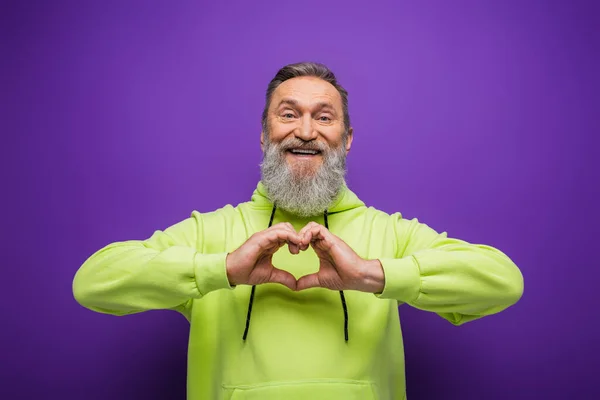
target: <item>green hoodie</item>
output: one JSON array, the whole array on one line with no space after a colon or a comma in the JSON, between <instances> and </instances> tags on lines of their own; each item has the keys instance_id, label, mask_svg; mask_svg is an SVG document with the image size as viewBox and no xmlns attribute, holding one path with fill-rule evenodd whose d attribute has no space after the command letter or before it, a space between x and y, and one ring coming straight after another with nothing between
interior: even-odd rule
<instances>
[{"instance_id":1,"label":"green hoodie","mask_svg":"<svg viewBox=\"0 0 600 400\"><path fill-rule=\"evenodd\" d=\"M419 309L432 312L457 325L499 312L516 303L523 293L523 278L518 268L505 254L489 246L472 244L440 234L416 219L403 219L400 213L389 214L367 206L346 186L328 210L329 230L350 245L362 258L380 260L385 276L385 288L381 294L344 291L348 317L348 341L344 333L345 319L339 292L318 288L295 292L280 284L256 285L248 337L243 341L251 289L247 284L233 287L228 282L225 265L226 255L240 246L254 233L267 228L273 207L260 181L250 201L205 213L193 211L190 217L142 241L135 240L112 243L92 254L75 274L73 285L74 298L84 307L103 314L124 315L155 309L172 309L182 313L190 322L187 393L190 400L219 399L246 400L303 399L406 399L403 343L397 305L404 303ZM273 265L288 271L297 278L317 271L318 259L312 248L293 256L285 245L273 256ZM298 231L312 220L324 225L324 216L305 220L277 208L272 223L289 222Z\"/></svg>"}]
</instances>

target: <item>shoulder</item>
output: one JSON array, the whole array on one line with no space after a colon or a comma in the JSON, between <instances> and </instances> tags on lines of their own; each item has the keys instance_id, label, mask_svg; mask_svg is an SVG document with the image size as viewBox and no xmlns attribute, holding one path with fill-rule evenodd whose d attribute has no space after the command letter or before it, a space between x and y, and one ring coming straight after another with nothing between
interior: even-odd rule
<instances>
[{"instance_id":1,"label":"shoulder","mask_svg":"<svg viewBox=\"0 0 600 400\"><path fill-rule=\"evenodd\" d=\"M401 211L391 212L387 212L371 206L367 208L367 214L371 220L378 221L381 223L385 223L388 227L392 228L398 235L409 236L415 233L425 234L426 233L431 236L435 236L439 234L436 230L416 217L407 218Z\"/></svg>"},{"instance_id":2,"label":"shoulder","mask_svg":"<svg viewBox=\"0 0 600 400\"><path fill-rule=\"evenodd\" d=\"M234 206L230 204L225 205L216 209L208 211L200 211L196 209L192 211L190 216L198 219L216 217L214 216L229 215L234 213L238 206Z\"/></svg>"},{"instance_id":3,"label":"shoulder","mask_svg":"<svg viewBox=\"0 0 600 400\"><path fill-rule=\"evenodd\" d=\"M393 212L388 212L377 208L373 206L365 206L365 214L368 218L380 221L384 221L388 223L393 223L404 220L403 214L399 211Z\"/></svg>"},{"instance_id":4,"label":"shoulder","mask_svg":"<svg viewBox=\"0 0 600 400\"><path fill-rule=\"evenodd\" d=\"M239 203L234 205L230 203L214 210L201 212L197 210L192 210L190 217L196 220L199 225L228 225L244 221L244 216L252 212L252 203L251 201Z\"/></svg>"}]
</instances>

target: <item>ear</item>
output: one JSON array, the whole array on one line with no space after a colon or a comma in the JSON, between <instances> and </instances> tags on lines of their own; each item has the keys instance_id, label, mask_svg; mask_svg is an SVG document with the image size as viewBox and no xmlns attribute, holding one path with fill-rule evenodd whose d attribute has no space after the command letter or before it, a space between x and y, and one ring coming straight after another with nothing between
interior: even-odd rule
<instances>
[{"instance_id":1,"label":"ear","mask_svg":"<svg viewBox=\"0 0 600 400\"><path fill-rule=\"evenodd\" d=\"M264 131L261 131L260 139L260 143L261 151L264 152L264 135L265 135Z\"/></svg>"},{"instance_id":2,"label":"ear","mask_svg":"<svg viewBox=\"0 0 600 400\"><path fill-rule=\"evenodd\" d=\"M353 129L351 126L348 131L348 135L346 141L346 153L347 155L350 151L353 139Z\"/></svg>"}]
</instances>

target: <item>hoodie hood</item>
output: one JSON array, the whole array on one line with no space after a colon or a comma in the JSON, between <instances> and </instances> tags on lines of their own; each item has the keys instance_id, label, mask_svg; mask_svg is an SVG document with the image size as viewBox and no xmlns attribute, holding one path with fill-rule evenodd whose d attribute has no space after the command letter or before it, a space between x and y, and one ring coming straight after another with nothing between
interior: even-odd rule
<instances>
[{"instance_id":1,"label":"hoodie hood","mask_svg":"<svg viewBox=\"0 0 600 400\"><path fill-rule=\"evenodd\" d=\"M339 193L327 210L329 214L332 214L360 207L364 207L365 203L359 199L357 195L344 184ZM261 209L272 209L273 203L269 198L266 188L260 180L251 197L251 202L254 208Z\"/></svg>"}]
</instances>

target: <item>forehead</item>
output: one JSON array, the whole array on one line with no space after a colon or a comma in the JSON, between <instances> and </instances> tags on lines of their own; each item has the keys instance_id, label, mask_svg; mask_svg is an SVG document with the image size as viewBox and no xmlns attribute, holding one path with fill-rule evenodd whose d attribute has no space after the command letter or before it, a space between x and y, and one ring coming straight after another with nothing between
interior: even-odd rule
<instances>
[{"instance_id":1,"label":"forehead","mask_svg":"<svg viewBox=\"0 0 600 400\"><path fill-rule=\"evenodd\" d=\"M342 109L342 100L340 95L336 88L331 84L319 78L313 77L296 77L285 81L274 91L271 104L276 107L282 98L290 98L296 100L300 105L309 106L314 103L326 101L332 103L334 107Z\"/></svg>"}]
</instances>

